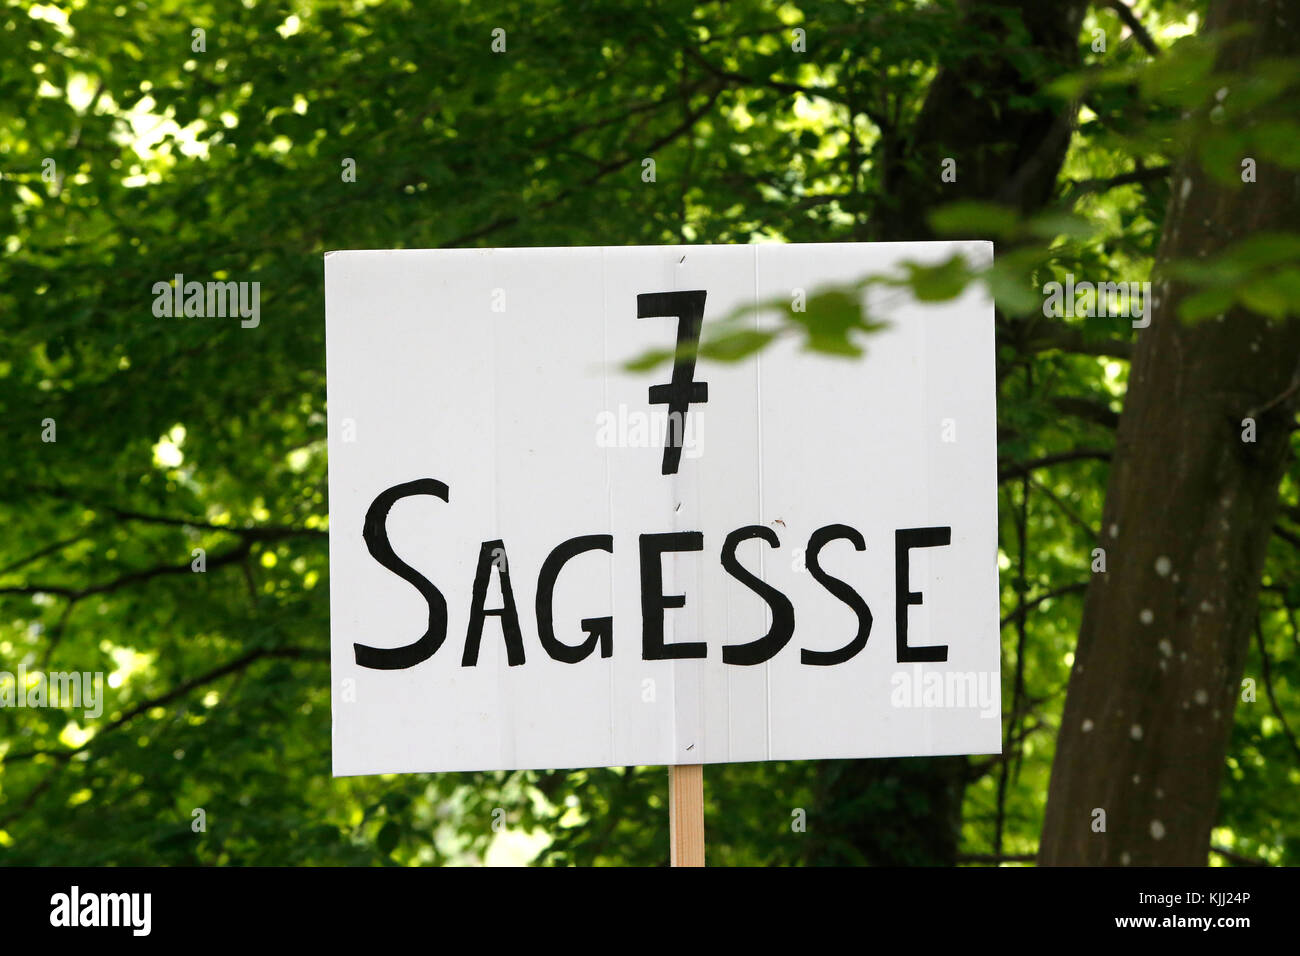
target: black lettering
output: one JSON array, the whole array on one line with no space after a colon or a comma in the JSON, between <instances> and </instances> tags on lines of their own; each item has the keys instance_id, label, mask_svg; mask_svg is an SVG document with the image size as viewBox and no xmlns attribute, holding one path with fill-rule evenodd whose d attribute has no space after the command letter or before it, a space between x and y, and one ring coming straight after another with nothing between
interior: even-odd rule
<instances>
[{"instance_id":1,"label":"black lettering","mask_svg":"<svg viewBox=\"0 0 1300 956\"><path fill-rule=\"evenodd\" d=\"M790 600L780 591L743 567L735 556L739 543L758 537L775 548L780 546L776 532L765 526L751 525L734 530L726 537L722 551L721 563L726 571L759 595L770 607L772 614L772 625L765 635L747 644L723 646L722 655L724 664L755 665L768 661L784 648L791 638L794 630L794 611Z\"/></svg>"},{"instance_id":2,"label":"black lettering","mask_svg":"<svg viewBox=\"0 0 1300 956\"><path fill-rule=\"evenodd\" d=\"M609 658L612 654L612 617L582 619L581 626L590 638L578 646L565 645L556 638L554 630L552 598L557 577L564 565L575 556L593 550L613 551L613 540L611 534L576 537L563 542L552 551L543 564L539 577L536 598L536 613L539 636L542 646L553 659L567 663L577 663L587 658L599 644L601 658Z\"/></svg>"},{"instance_id":3,"label":"black lettering","mask_svg":"<svg viewBox=\"0 0 1300 956\"><path fill-rule=\"evenodd\" d=\"M854 528L839 523L819 528L810 536L805 557L805 563L812 577L832 594L851 608L858 617L858 632L851 642L841 648L831 651L801 649L801 663L812 665L836 665L850 660L866 646L873 623L873 616L866 602L856 590L845 582L826 573L821 567L819 561L819 551L832 540L848 539L856 551L865 551L865 542L861 534Z\"/></svg>"},{"instance_id":4,"label":"black lettering","mask_svg":"<svg viewBox=\"0 0 1300 956\"><path fill-rule=\"evenodd\" d=\"M938 645L919 647L910 647L907 642L908 620L908 606L923 604L922 593L910 591L909 552L912 548L946 546L951 542L951 527L932 527L915 529L900 529L896 531L896 641L897 659L899 663L922 662L945 662L948 657L948 645Z\"/></svg>"},{"instance_id":5,"label":"black lettering","mask_svg":"<svg viewBox=\"0 0 1300 956\"><path fill-rule=\"evenodd\" d=\"M706 658L708 648L704 642L681 642L670 645L664 644L664 609L685 607L684 595L664 595L661 556L664 552L703 551L703 536L701 532L676 532L676 533L642 534L639 539L643 642L643 660Z\"/></svg>"},{"instance_id":6,"label":"black lettering","mask_svg":"<svg viewBox=\"0 0 1300 956\"><path fill-rule=\"evenodd\" d=\"M668 405L668 425L661 474L677 474L685 438L685 420L690 404L708 402L708 383L693 381L707 291L701 290L641 294L637 296L638 318L664 317L671 316L679 319L671 383L651 386L649 390L649 403Z\"/></svg>"},{"instance_id":7,"label":"black lettering","mask_svg":"<svg viewBox=\"0 0 1300 956\"><path fill-rule=\"evenodd\" d=\"M462 662L465 667L476 665L486 616L500 616L507 653L508 666L517 666L526 663L517 611L510 579L504 544L501 540L482 542L472 593L470 616ZM484 610L489 576L494 567L498 572L503 599L503 608Z\"/></svg>"},{"instance_id":8,"label":"black lettering","mask_svg":"<svg viewBox=\"0 0 1300 956\"><path fill-rule=\"evenodd\" d=\"M412 667L431 657L441 646L447 635L447 606L445 598L433 584L395 555L389 541L386 525L388 515L393 505L403 498L419 495L430 495L448 502L449 490L445 484L434 479L418 479L394 486L378 494L368 510L363 525L363 538L369 552L378 563L415 587L428 603L428 625L424 634L412 644L393 648L374 647L355 643L354 650L356 663L360 666L373 669L392 670Z\"/></svg>"}]
</instances>

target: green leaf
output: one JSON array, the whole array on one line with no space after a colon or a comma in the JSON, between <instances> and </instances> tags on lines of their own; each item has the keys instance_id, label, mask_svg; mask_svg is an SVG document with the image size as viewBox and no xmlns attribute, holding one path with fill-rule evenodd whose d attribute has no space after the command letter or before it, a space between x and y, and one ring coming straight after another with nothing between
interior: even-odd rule
<instances>
[{"instance_id":1,"label":"green leaf","mask_svg":"<svg viewBox=\"0 0 1300 956\"><path fill-rule=\"evenodd\" d=\"M973 277L962 256L956 255L940 264L932 266L907 261L903 264L908 273L908 281L916 298L923 302L934 302L951 300L962 294Z\"/></svg>"},{"instance_id":2,"label":"green leaf","mask_svg":"<svg viewBox=\"0 0 1300 956\"><path fill-rule=\"evenodd\" d=\"M1232 307L1236 297L1232 289L1223 287L1211 287L1187 296L1178 304L1178 314L1185 320L1194 322L1224 313Z\"/></svg>"},{"instance_id":3,"label":"green leaf","mask_svg":"<svg viewBox=\"0 0 1300 956\"><path fill-rule=\"evenodd\" d=\"M657 349L648 351L637 357L625 362L623 366L626 371L639 372L649 371L667 362L671 362L675 355L675 350L669 349Z\"/></svg>"},{"instance_id":4,"label":"green leaf","mask_svg":"<svg viewBox=\"0 0 1300 956\"><path fill-rule=\"evenodd\" d=\"M1204 137L1198 145L1197 155L1201 166L1206 174L1222 185L1230 187L1238 187L1242 185L1241 176L1241 159L1250 152L1246 137L1234 131L1223 129L1217 129Z\"/></svg>"},{"instance_id":5,"label":"green leaf","mask_svg":"<svg viewBox=\"0 0 1300 956\"><path fill-rule=\"evenodd\" d=\"M1030 284L1028 275L1002 267L1002 263L996 261L994 266L984 274L983 278L998 308L1011 315L1027 315L1040 309L1043 302L1042 291Z\"/></svg>"},{"instance_id":6,"label":"green leaf","mask_svg":"<svg viewBox=\"0 0 1300 956\"><path fill-rule=\"evenodd\" d=\"M1282 290L1266 282L1248 283L1238 289L1237 298L1245 306L1256 312L1276 320L1285 318L1288 311L1288 299Z\"/></svg>"},{"instance_id":7,"label":"green leaf","mask_svg":"<svg viewBox=\"0 0 1300 956\"><path fill-rule=\"evenodd\" d=\"M1240 267L1244 271L1256 270L1288 262L1300 262L1300 234L1289 232L1260 232L1234 244L1218 257L1219 262Z\"/></svg>"},{"instance_id":8,"label":"green leaf","mask_svg":"<svg viewBox=\"0 0 1300 956\"><path fill-rule=\"evenodd\" d=\"M756 353L772 341L776 333L751 329L739 329L702 341L699 350L700 357L725 362L735 362Z\"/></svg>"},{"instance_id":9,"label":"green leaf","mask_svg":"<svg viewBox=\"0 0 1300 956\"><path fill-rule=\"evenodd\" d=\"M1029 234L1043 238L1050 239L1062 236L1075 239L1090 239L1099 232L1099 226L1081 216L1064 212L1053 212L1037 215L1028 221L1026 229Z\"/></svg>"}]
</instances>

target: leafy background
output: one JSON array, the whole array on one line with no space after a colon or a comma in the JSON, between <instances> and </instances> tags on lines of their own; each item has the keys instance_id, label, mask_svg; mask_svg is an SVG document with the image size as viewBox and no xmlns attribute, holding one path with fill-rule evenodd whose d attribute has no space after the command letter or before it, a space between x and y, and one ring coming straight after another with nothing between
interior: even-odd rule
<instances>
[{"instance_id":1,"label":"leafy background","mask_svg":"<svg viewBox=\"0 0 1300 956\"><path fill-rule=\"evenodd\" d=\"M89 2L39 5L9 0L0 16L0 448L0 669L106 671L108 706L98 721L67 710L0 709L0 862L12 864L665 864L667 855L667 774L659 767L332 779L329 758L328 588L322 252L345 248L837 241L952 235L997 237L999 273L975 277L962 267L892 278L922 297L947 298L972 281L989 281L998 297L998 381L1005 758L957 758L947 796L917 782L930 761L880 761L864 785L849 762L710 766L705 777L711 864L972 863L1027 860L1034 854L1135 333L1126 320L1042 317L1041 285L1070 273L1099 281L1150 280L1179 157L1235 158L1247 149L1294 167L1294 69L1260 67L1253 99L1231 96L1217 119L1189 117L1221 88L1197 36L1204 4L1179 0L1085 6L1064 50L1041 44L1033 4L928 2L452 2ZM1223 777L1212 863L1295 863L1300 856L1297 631L1300 488L1291 469L1262 587L1260 632L1245 671L1269 682L1236 716ZM1297 300L1295 237L1276 236L1190 271L1212 296L1205 315L1242 296L1279 317ZM153 317L151 285L176 275L261 282L262 323ZM1009 188L1020 146L1042 133L1015 124L1067 100L1077 107L1038 195ZM829 353L868 347L871 319L831 291L787 330ZM1009 73L999 88L968 88L979 115L929 116L943 67L990 64ZM903 816L953 831L948 841L882 825ZM956 184L941 181L939 159L960 154ZM763 343L729 341L712 354L734 358ZM208 572L190 573L191 550L202 547ZM791 830L794 809L809 809L807 833ZM507 52L491 52L493 29L506 30ZM41 441L43 419L57 422L57 443ZM642 181L644 157L656 159L656 181ZM356 182L342 181L343 159L356 160ZM206 810L206 832L191 829L193 809Z\"/></svg>"}]
</instances>

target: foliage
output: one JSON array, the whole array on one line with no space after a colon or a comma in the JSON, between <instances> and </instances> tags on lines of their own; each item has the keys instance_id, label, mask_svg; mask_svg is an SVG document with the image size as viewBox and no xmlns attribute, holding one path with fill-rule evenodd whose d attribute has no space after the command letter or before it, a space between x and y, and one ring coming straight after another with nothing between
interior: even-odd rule
<instances>
[{"instance_id":1,"label":"foliage","mask_svg":"<svg viewBox=\"0 0 1300 956\"><path fill-rule=\"evenodd\" d=\"M55 864L417 864L531 858L547 864L665 863L667 786L662 768L330 778L323 252L341 248L857 240L866 237L896 188L878 151L883 131L913 123L941 66L1005 51L1032 77L1045 61L1015 17L975 24L954 1L658 3L518 3L513 0L165 2L7 6L0 50L0 292L4 539L0 544L0 667L109 672L103 716L48 709L0 710L0 862ZM1235 78L1222 115L1179 119L1221 89L1190 39L1201 7L1191 0L1153 0L1137 10L1164 50L1153 58L1106 7L1089 12L1078 42L1089 71L1053 92L1084 101L1050 213L1032 216L970 201L935 212L936 232L1005 243L990 274L959 261L863 281L941 299L982 278L999 301L1000 514L1007 761L971 758L961 846L966 856L1033 853L1099 515L1133 333L1127 321L1041 317L1041 287L1066 275L1148 280L1170 191L1167 169L1188 149L1209 165L1240 154L1236 136L1281 162L1294 162L1294 63ZM1300 753L1288 728L1300 725L1297 559L1300 489L1291 474L1266 578L1262 636L1246 672L1271 675L1271 693L1238 708L1216 844L1277 863L1300 860L1300 825L1293 808ZM711 767L706 775L710 860L730 864L806 864L841 837L814 816L805 835L791 829L792 810L810 805L819 783L815 764L775 763ZM1234 299L1279 317L1298 301L1295 235L1256 238L1178 276L1206 283L1205 316ZM770 302L786 333L827 354L859 355L879 321L843 290L812 290L806 312ZM262 282L262 321L155 318L151 287L176 275ZM701 349L705 359L736 360L771 341L738 316ZM916 793L887 781L842 812L881 820ZM1092 52L1092 29L1106 31L1110 53ZM507 52L490 51L493 29L506 29ZM207 572L190 573L195 548L205 549ZM806 30L807 53L792 50L792 30ZM656 181L642 181L644 157L656 159ZM44 420L57 423L57 442L41 441ZM192 830L194 808L206 810L206 832ZM355 159L356 182L342 181L343 160ZM907 177L938 176L903 159Z\"/></svg>"}]
</instances>

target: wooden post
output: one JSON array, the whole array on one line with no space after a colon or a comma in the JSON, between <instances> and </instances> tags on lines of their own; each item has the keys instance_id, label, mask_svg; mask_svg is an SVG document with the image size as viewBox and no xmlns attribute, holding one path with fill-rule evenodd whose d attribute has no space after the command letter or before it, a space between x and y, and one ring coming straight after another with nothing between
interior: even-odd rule
<instances>
[{"instance_id":1,"label":"wooden post","mask_svg":"<svg viewBox=\"0 0 1300 956\"><path fill-rule=\"evenodd\" d=\"M703 803L703 765L675 765L669 767L670 805L670 866L688 866L701 867L705 866Z\"/></svg>"}]
</instances>

